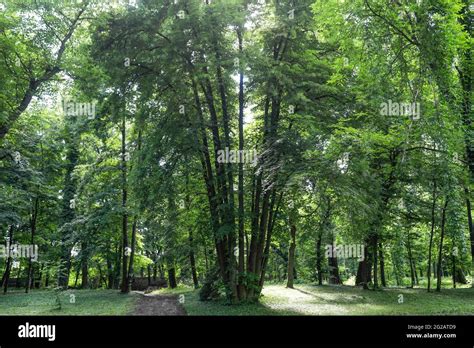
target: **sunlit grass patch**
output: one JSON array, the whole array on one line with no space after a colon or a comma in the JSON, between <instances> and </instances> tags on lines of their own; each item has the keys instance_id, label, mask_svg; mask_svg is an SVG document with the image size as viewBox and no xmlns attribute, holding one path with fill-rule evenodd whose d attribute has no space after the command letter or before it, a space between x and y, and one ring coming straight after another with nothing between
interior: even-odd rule
<instances>
[{"instance_id":1,"label":"sunlit grass patch","mask_svg":"<svg viewBox=\"0 0 474 348\"><path fill-rule=\"evenodd\" d=\"M14 291L10 292L5 295L0 295L0 315L127 315L133 308L136 298L136 294L130 294L126 295L120 294L118 290L72 290L64 291L58 294L59 300L56 292L52 290L34 290L25 295L24 291Z\"/></svg>"}]
</instances>

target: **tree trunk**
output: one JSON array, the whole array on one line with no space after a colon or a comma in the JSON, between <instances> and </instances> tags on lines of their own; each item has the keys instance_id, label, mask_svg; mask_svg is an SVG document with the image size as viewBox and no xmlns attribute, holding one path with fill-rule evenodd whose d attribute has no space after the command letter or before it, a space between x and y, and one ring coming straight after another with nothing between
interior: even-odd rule
<instances>
[{"instance_id":1,"label":"tree trunk","mask_svg":"<svg viewBox=\"0 0 474 348\"><path fill-rule=\"evenodd\" d=\"M29 85L18 107L14 110L8 116L7 121L2 125L0 125L0 142L8 132L10 128L19 117L27 108L31 101L33 97L36 93L39 86L39 84L36 79L32 79L29 81Z\"/></svg>"},{"instance_id":2,"label":"tree trunk","mask_svg":"<svg viewBox=\"0 0 474 348\"><path fill-rule=\"evenodd\" d=\"M208 254L207 245L206 247L206 243L204 240L204 249L203 251L205 260L205 264L206 274L210 273L209 272L209 267Z\"/></svg>"},{"instance_id":3,"label":"tree trunk","mask_svg":"<svg viewBox=\"0 0 474 348\"><path fill-rule=\"evenodd\" d=\"M283 196L283 190L279 195L278 199L276 201L276 190L273 190L272 195L270 206L270 211L268 219L268 229L266 238L265 245L262 257L260 272L260 276L259 287L260 291L263 287L265 274L269 258L270 258L270 248L272 235L277 215L280 209L281 204ZM294 269L294 279L297 279L297 274L295 266Z\"/></svg>"},{"instance_id":4,"label":"tree trunk","mask_svg":"<svg viewBox=\"0 0 474 348\"><path fill-rule=\"evenodd\" d=\"M434 179L433 184L432 202L431 213L431 225L430 238L428 254L428 265L427 276L428 280L427 291L430 292L431 280L431 271L432 253L432 249L434 233L435 223L435 217L436 197L437 183Z\"/></svg>"},{"instance_id":5,"label":"tree trunk","mask_svg":"<svg viewBox=\"0 0 474 348\"><path fill-rule=\"evenodd\" d=\"M128 224L127 201L127 176L126 153L126 120L124 115L122 119L121 135L122 133L121 150L121 160L122 182L122 208L123 210L122 217L122 276L121 293L128 293L130 289L128 278Z\"/></svg>"},{"instance_id":6,"label":"tree trunk","mask_svg":"<svg viewBox=\"0 0 474 348\"><path fill-rule=\"evenodd\" d=\"M122 262L123 249L122 246L122 241L121 239L119 243L117 246L116 253L116 257L114 269L114 275L115 273L113 285L114 283L114 289L120 289L121 282Z\"/></svg>"},{"instance_id":7,"label":"tree trunk","mask_svg":"<svg viewBox=\"0 0 474 348\"><path fill-rule=\"evenodd\" d=\"M9 251L5 269L5 271L2 277L2 284L0 284L4 287L3 291L5 295L7 293L9 280L12 266L11 247L13 243L13 236L14 226L10 224L8 239L8 251Z\"/></svg>"},{"instance_id":8,"label":"tree trunk","mask_svg":"<svg viewBox=\"0 0 474 348\"><path fill-rule=\"evenodd\" d=\"M218 202L222 202L222 194L218 194L217 190L222 187L222 178L221 167L217 162L217 151L221 149L219 136L217 126L217 116L213 107L213 97L201 83L201 86L208 100L208 104L211 115L212 131L214 146L217 171L217 189L215 185L216 181L214 178L207 137L207 130L205 126L204 118L202 110L203 110L195 79L192 80L193 93L199 121L199 137L195 134L195 141L201 150L200 158L202 170L202 174L206 185L209 204L211 223L219 268L222 279L226 284L227 280L227 269L228 263L226 259L226 250L227 244L226 236L223 237L219 236L220 222L220 212ZM199 141L200 136L201 144Z\"/></svg>"},{"instance_id":9,"label":"tree trunk","mask_svg":"<svg viewBox=\"0 0 474 348\"><path fill-rule=\"evenodd\" d=\"M464 133L465 151L465 157L467 161L467 166L469 170L469 185L474 181L474 142L473 138L474 124L472 116L472 67L472 45L468 45L459 60L460 64L456 67L459 75L459 79L462 91L462 118L465 129ZM462 15L458 16L458 20L462 26L468 38L472 37L472 6L470 1L463 1L463 7L461 10ZM471 209L469 189L465 186L466 200L466 204L468 216L468 223L470 236L471 250L471 274L474 270L474 230Z\"/></svg>"},{"instance_id":10,"label":"tree trunk","mask_svg":"<svg viewBox=\"0 0 474 348\"><path fill-rule=\"evenodd\" d=\"M456 270L456 283L465 284L467 284L467 280L463 270L461 267L457 267Z\"/></svg>"},{"instance_id":11,"label":"tree trunk","mask_svg":"<svg viewBox=\"0 0 474 348\"><path fill-rule=\"evenodd\" d=\"M378 243L378 237L379 236L375 235L373 237L373 244L372 242L373 250L373 266L374 270L373 275L373 290L379 289L378 288L378 276L377 271L378 265L378 261L377 257L378 253L377 249Z\"/></svg>"},{"instance_id":12,"label":"tree trunk","mask_svg":"<svg viewBox=\"0 0 474 348\"><path fill-rule=\"evenodd\" d=\"M471 274L474 270L474 228L472 214L471 202L469 196L470 198L470 192L469 190L466 186L464 189L466 196L466 205L468 221L468 226L470 238L471 252ZM474 176L474 173L470 175Z\"/></svg>"},{"instance_id":13,"label":"tree trunk","mask_svg":"<svg viewBox=\"0 0 474 348\"><path fill-rule=\"evenodd\" d=\"M132 231L131 250L129 263L128 272L128 276L129 290L131 287L132 281L134 274L134 260L136 244L137 217L135 216L132 226Z\"/></svg>"},{"instance_id":14,"label":"tree trunk","mask_svg":"<svg viewBox=\"0 0 474 348\"><path fill-rule=\"evenodd\" d=\"M419 283L418 272L417 272L415 259L413 259L413 265L415 280L415 285L419 285Z\"/></svg>"},{"instance_id":15,"label":"tree trunk","mask_svg":"<svg viewBox=\"0 0 474 348\"><path fill-rule=\"evenodd\" d=\"M238 302L239 298L238 293L238 284L237 273L235 267L235 256L234 252L235 244L235 227L234 204L234 179L233 175L232 162L228 161L226 171L222 171L222 175L226 175L227 181L223 180L222 193L224 200L225 215L224 215L226 224L230 227L227 237L227 246L226 275L228 279L228 287L230 288L227 296L230 301L234 302ZM222 75L222 68L221 63L222 59L218 41L214 36L213 41L215 54L217 85L221 101L222 119L224 134L224 143L225 147L230 149L232 145L230 135L231 131L230 122L230 117L228 112L227 93L224 79Z\"/></svg>"},{"instance_id":16,"label":"tree trunk","mask_svg":"<svg viewBox=\"0 0 474 348\"><path fill-rule=\"evenodd\" d=\"M322 252L321 248L322 240L322 230L320 230L317 236L316 251L316 265L318 280L318 285L322 285L323 283L322 264Z\"/></svg>"},{"instance_id":17,"label":"tree trunk","mask_svg":"<svg viewBox=\"0 0 474 348\"><path fill-rule=\"evenodd\" d=\"M437 276L438 276L437 280L437 284L436 291L438 292L442 291L441 290L442 270L443 265L442 258L443 244L445 232L446 218L446 212L449 200L447 196L445 202L442 212L441 229L440 243L439 246L438 263Z\"/></svg>"},{"instance_id":18,"label":"tree trunk","mask_svg":"<svg viewBox=\"0 0 474 348\"><path fill-rule=\"evenodd\" d=\"M159 271L160 277L160 279L164 279L164 273L163 269L161 265L157 265L156 263L157 262L153 263L153 281L156 281L157 279L157 275Z\"/></svg>"},{"instance_id":19,"label":"tree trunk","mask_svg":"<svg viewBox=\"0 0 474 348\"><path fill-rule=\"evenodd\" d=\"M88 287L88 262L87 251L85 256L84 254L83 257L81 261L82 274L81 281L81 288L83 289L87 289ZM86 242L83 242L81 248L83 252L83 253L87 250L88 246Z\"/></svg>"},{"instance_id":20,"label":"tree trunk","mask_svg":"<svg viewBox=\"0 0 474 348\"><path fill-rule=\"evenodd\" d=\"M339 273L337 254L334 253L334 249L335 243L334 236L335 235L331 234L332 238L331 245L333 252L333 253L329 258L328 256L329 274L329 284L341 284Z\"/></svg>"},{"instance_id":21,"label":"tree trunk","mask_svg":"<svg viewBox=\"0 0 474 348\"><path fill-rule=\"evenodd\" d=\"M170 288L174 289L175 288L177 287L177 284L175 270L174 265L169 265L168 272L168 277Z\"/></svg>"},{"instance_id":22,"label":"tree trunk","mask_svg":"<svg viewBox=\"0 0 474 348\"><path fill-rule=\"evenodd\" d=\"M386 287L385 268L384 258L383 247L382 243L379 243L379 252L380 270L381 282L383 287Z\"/></svg>"},{"instance_id":23,"label":"tree trunk","mask_svg":"<svg viewBox=\"0 0 474 348\"><path fill-rule=\"evenodd\" d=\"M102 288L102 284L105 283L106 288L107 286L107 279L104 279L104 278L101 266L99 263L97 267L98 268L99 274L99 282L98 287L101 288ZM82 283L81 286L84 290L84 287Z\"/></svg>"},{"instance_id":24,"label":"tree trunk","mask_svg":"<svg viewBox=\"0 0 474 348\"><path fill-rule=\"evenodd\" d=\"M287 279L287 288L293 288L294 278L295 259L296 237L296 227L294 223L292 223L290 229L290 244L288 256Z\"/></svg>"},{"instance_id":25,"label":"tree trunk","mask_svg":"<svg viewBox=\"0 0 474 348\"><path fill-rule=\"evenodd\" d=\"M37 219L39 207L39 197L34 198L34 203L32 208L30 220L31 238L31 247L35 248L34 247L34 235L35 237ZM32 281L31 283L32 277L33 268L32 261L33 263L31 256L28 263L27 278L27 279L25 287L25 293L28 293L30 288L32 287Z\"/></svg>"},{"instance_id":26,"label":"tree trunk","mask_svg":"<svg viewBox=\"0 0 474 348\"><path fill-rule=\"evenodd\" d=\"M194 287L196 290L199 286L198 277L197 275L195 259L194 250L193 236L192 229L189 229L189 248L190 246L189 256L193 281Z\"/></svg>"},{"instance_id":27,"label":"tree trunk","mask_svg":"<svg viewBox=\"0 0 474 348\"><path fill-rule=\"evenodd\" d=\"M77 267L75 280L74 283L74 287L76 290L77 286L77 285L80 273L80 267Z\"/></svg>"},{"instance_id":28,"label":"tree trunk","mask_svg":"<svg viewBox=\"0 0 474 348\"><path fill-rule=\"evenodd\" d=\"M410 268L411 284L411 288L413 288L415 284L415 273L413 259L412 255L411 244L410 236L408 233L407 245L408 255L408 259Z\"/></svg>"},{"instance_id":29,"label":"tree trunk","mask_svg":"<svg viewBox=\"0 0 474 348\"><path fill-rule=\"evenodd\" d=\"M358 268L355 285L357 286L362 285L364 289L368 289L369 277L369 272L370 274L368 259L367 243L365 243L364 252L364 259L361 261L359 261Z\"/></svg>"},{"instance_id":30,"label":"tree trunk","mask_svg":"<svg viewBox=\"0 0 474 348\"><path fill-rule=\"evenodd\" d=\"M135 254L136 244L137 222L138 218L135 214L134 219L132 226L132 233L131 250L129 263L128 274L128 288L130 291L132 283L132 282L134 275L134 260ZM138 132L137 146L137 150L140 154L141 153L142 145L142 132L141 127Z\"/></svg>"},{"instance_id":31,"label":"tree trunk","mask_svg":"<svg viewBox=\"0 0 474 348\"><path fill-rule=\"evenodd\" d=\"M338 262L337 257L332 257L328 259L329 265L329 273L330 271L329 278L329 284L341 284L340 276L339 275Z\"/></svg>"},{"instance_id":32,"label":"tree trunk","mask_svg":"<svg viewBox=\"0 0 474 348\"><path fill-rule=\"evenodd\" d=\"M202 74L191 77L197 113L199 118L201 143L197 143L202 152L200 157L203 175L207 189L210 211L211 223L220 274L225 287L226 297L229 302L239 301L239 279L238 274L240 265L235 261L234 246L236 242L233 207L233 175L230 164L226 166L217 160L219 151L230 145L230 119L228 114L226 90L220 62L220 55L218 42L216 37L211 37L216 56L216 80L209 78L208 63L205 56L201 54L196 58L202 67ZM264 163L259 163L263 169L254 175L254 190L252 196L252 204L251 239L246 253L247 261L246 295L242 300L257 300L261 291L265 274L266 260L265 252L271 235L272 215L272 202L275 195L276 171L270 173L265 168ZM265 103L264 121L265 125L263 147L272 152L272 145L276 139L276 133L280 111L282 88L278 80L271 78L269 84L277 86L277 96L268 92ZM222 115L222 122L218 118L212 86L212 81L217 81L218 91L220 95ZM197 90L197 85L202 90L210 117L210 122L204 122L199 94ZM287 46L285 41L274 45L274 60L280 60ZM214 156L214 169L210 164L209 148L206 134L209 128L212 136ZM224 127L224 142L222 142L218 127L221 122ZM222 234L223 226L228 227L228 233ZM269 112L269 102L271 98L271 116ZM213 169L217 173L214 180ZM266 160L271 161L270 154ZM190 65L191 72L194 67ZM195 30L193 34L197 36Z\"/></svg>"},{"instance_id":33,"label":"tree trunk","mask_svg":"<svg viewBox=\"0 0 474 348\"><path fill-rule=\"evenodd\" d=\"M64 185L64 193L62 205L61 221L64 226L72 221L75 217L76 191L76 180L73 174L76 166L79 160L79 136L72 130L68 130L67 143L68 148L67 153L67 161ZM64 228L61 238L61 255L58 276L58 286L67 289L69 281L69 277L71 265L71 247L69 244L70 235L71 231L70 228Z\"/></svg>"},{"instance_id":34,"label":"tree trunk","mask_svg":"<svg viewBox=\"0 0 474 348\"><path fill-rule=\"evenodd\" d=\"M372 258L369 252L368 253L369 258L367 262L368 268L367 276L368 284L372 283L372 269L373 265Z\"/></svg>"},{"instance_id":35,"label":"tree trunk","mask_svg":"<svg viewBox=\"0 0 474 348\"><path fill-rule=\"evenodd\" d=\"M238 223L239 227L238 238L238 247L239 251L238 266L238 294L240 300L246 298L246 291L244 283L245 277L245 244L244 237L245 233L244 206L244 179L243 162L240 162L238 168ZM243 151L244 145L244 132L243 128L244 120L244 79L242 65L239 60L239 115L238 119L239 139L239 151ZM237 31L239 50L239 55L243 57L243 44L242 36L243 26L239 26Z\"/></svg>"},{"instance_id":36,"label":"tree trunk","mask_svg":"<svg viewBox=\"0 0 474 348\"><path fill-rule=\"evenodd\" d=\"M456 288L456 259L455 254L456 253L452 252L452 276L453 288ZM452 240L452 248L454 251L455 245L454 240Z\"/></svg>"}]
</instances>

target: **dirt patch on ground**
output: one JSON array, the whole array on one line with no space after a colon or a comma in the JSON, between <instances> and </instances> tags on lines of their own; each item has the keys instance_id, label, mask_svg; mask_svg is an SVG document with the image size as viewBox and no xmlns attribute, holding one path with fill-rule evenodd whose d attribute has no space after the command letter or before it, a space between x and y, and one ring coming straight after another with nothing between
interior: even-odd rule
<instances>
[{"instance_id":1,"label":"dirt patch on ground","mask_svg":"<svg viewBox=\"0 0 474 348\"><path fill-rule=\"evenodd\" d=\"M167 295L145 294L142 292L136 292L139 297L132 315L136 315L165 316L172 316L187 315L187 314L183 306L179 303L177 295Z\"/></svg>"}]
</instances>

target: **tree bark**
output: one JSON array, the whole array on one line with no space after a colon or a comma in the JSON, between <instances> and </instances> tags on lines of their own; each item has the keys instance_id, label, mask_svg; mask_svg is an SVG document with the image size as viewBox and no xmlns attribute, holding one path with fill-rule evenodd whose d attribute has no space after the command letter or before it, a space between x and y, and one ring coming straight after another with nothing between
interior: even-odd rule
<instances>
[{"instance_id":1,"label":"tree bark","mask_svg":"<svg viewBox=\"0 0 474 348\"><path fill-rule=\"evenodd\" d=\"M457 267L456 270L456 283L465 284L467 284L467 280L466 278L463 270L462 267Z\"/></svg>"},{"instance_id":2,"label":"tree bark","mask_svg":"<svg viewBox=\"0 0 474 348\"><path fill-rule=\"evenodd\" d=\"M460 58L460 64L456 67L459 75L459 79L462 91L462 120L465 127L464 137L465 147L465 157L467 161L467 166L469 170L469 184L464 188L466 195L466 203L471 249L471 274L474 274L474 230L471 210L470 193L468 187L474 182L474 139L473 141L474 124L472 114L472 66L473 62L472 53L472 45L468 45ZM462 15L458 16L458 20L469 38L472 38L472 18L471 1L465 0L460 11Z\"/></svg>"},{"instance_id":3,"label":"tree bark","mask_svg":"<svg viewBox=\"0 0 474 348\"><path fill-rule=\"evenodd\" d=\"M89 285L88 278L88 264L87 260L83 260L81 266L82 270L81 271L81 288L83 289L87 289Z\"/></svg>"},{"instance_id":4,"label":"tree bark","mask_svg":"<svg viewBox=\"0 0 474 348\"><path fill-rule=\"evenodd\" d=\"M323 283L322 264L322 252L321 248L322 240L322 231L321 228L317 236L316 249L316 265L318 280L318 285L322 285Z\"/></svg>"},{"instance_id":5,"label":"tree bark","mask_svg":"<svg viewBox=\"0 0 474 348\"><path fill-rule=\"evenodd\" d=\"M445 202L443 209L442 210L441 231L438 259L437 280L437 284L436 291L439 292L441 291L441 282L443 274L442 273L443 257L442 259L443 244L445 232L446 218L446 212L449 200L447 196Z\"/></svg>"},{"instance_id":6,"label":"tree bark","mask_svg":"<svg viewBox=\"0 0 474 348\"><path fill-rule=\"evenodd\" d=\"M385 268L384 255L383 251L383 247L382 243L379 243L379 255L380 269L380 273L381 283L383 287L386 287Z\"/></svg>"},{"instance_id":7,"label":"tree bark","mask_svg":"<svg viewBox=\"0 0 474 348\"><path fill-rule=\"evenodd\" d=\"M234 266L235 262L235 256L234 252L235 244L235 227L234 204L234 180L233 175L232 162L227 162L226 171L221 174L223 175L227 174L227 182L223 181L225 184L223 188L224 203L225 213L226 223L230 229L227 238L227 270L226 270L230 289L228 297L232 302L238 302L238 281L236 271ZM223 125L224 135L224 144L226 148L230 149L232 145L230 138L230 119L228 110L227 95L226 88L222 74L221 60L222 60L217 38L213 37L216 62L216 73L218 89L220 95Z\"/></svg>"},{"instance_id":8,"label":"tree bark","mask_svg":"<svg viewBox=\"0 0 474 348\"><path fill-rule=\"evenodd\" d=\"M410 268L411 284L411 288L413 288L415 284L415 273L413 259L412 255L411 242L409 233L408 232L407 244L408 256Z\"/></svg>"},{"instance_id":9,"label":"tree bark","mask_svg":"<svg viewBox=\"0 0 474 348\"><path fill-rule=\"evenodd\" d=\"M174 289L175 288L177 287L176 274L176 273L174 265L168 265L168 277L170 288Z\"/></svg>"},{"instance_id":10,"label":"tree bark","mask_svg":"<svg viewBox=\"0 0 474 348\"><path fill-rule=\"evenodd\" d=\"M199 284L197 275L195 259L194 250L194 246L192 229L189 229L189 248L190 246L189 256L193 281L194 287L196 290L199 286Z\"/></svg>"},{"instance_id":11,"label":"tree bark","mask_svg":"<svg viewBox=\"0 0 474 348\"><path fill-rule=\"evenodd\" d=\"M279 212L284 192L282 190L280 193L276 203L275 204L276 196L276 190L273 190L271 202L270 206L270 210L267 235L266 238L264 251L262 257L263 259L261 263L262 264L261 269L259 285L260 291L263 287L265 274L268 262L270 255L270 249L271 239L273 232L274 227L278 212ZM296 268L294 271L294 277L296 280Z\"/></svg>"},{"instance_id":12,"label":"tree bark","mask_svg":"<svg viewBox=\"0 0 474 348\"><path fill-rule=\"evenodd\" d=\"M239 251L238 266L238 295L240 300L246 298L246 291L244 282L245 276L245 244L244 237L245 233L244 206L244 178L243 163L241 162L238 167L238 229L238 247ZM244 78L242 66L239 60L239 114L238 119L239 141L239 151L243 151L244 147L244 132L243 128L244 118ZM242 36L243 26L239 26L237 30L238 43L239 47L239 54L242 58L243 52L243 41Z\"/></svg>"},{"instance_id":13,"label":"tree bark","mask_svg":"<svg viewBox=\"0 0 474 348\"><path fill-rule=\"evenodd\" d=\"M358 268L355 285L357 286L362 285L364 289L368 289L369 277L370 270L369 267L368 256L367 243L365 243L364 250L364 259L361 261L359 261Z\"/></svg>"},{"instance_id":14,"label":"tree bark","mask_svg":"<svg viewBox=\"0 0 474 348\"><path fill-rule=\"evenodd\" d=\"M332 256L328 257L329 273L329 284L341 284L339 273L337 254L334 254L335 240L332 230L331 232L331 245L333 252Z\"/></svg>"},{"instance_id":15,"label":"tree bark","mask_svg":"<svg viewBox=\"0 0 474 348\"><path fill-rule=\"evenodd\" d=\"M10 276L12 266L11 247L13 243L14 228L13 224L11 224L9 229L8 242L8 249L9 253L6 264L5 271L2 277L2 281L1 285L5 288L3 290L4 294L6 294L8 289L8 284Z\"/></svg>"},{"instance_id":16,"label":"tree bark","mask_svg":"<svg viewBox=\"0 0 474 348\"><path fill-rule=\"evenodd\" d=\"M466 197L466 205L468 221L468 226L470 238L471 254L471 273L473 273L474 271L474 228L472 214L471 202L469 196L470 198L470 193L469 189L465 186L464 189Z\"/></svg>"},{"instance_id":17,"label":"tree bark","mask_svg":"<svg viewBox=\"0 0 474 348\"><path fill-rule=\"evenodd\" d=\"M128 278L128 234L128 224L127 201L127 176L126 153L126 120L124 115L122 118L121 135L122 133L121 150L121 160L122 182L122 210L123 208L122 217L122 276L121 293L128 293L130 290Z\"/></svg>"},{"instance_id":18,"label":"tree bark","mask_svg":"<svg viewBox=\"0 0 474 348\"><path fill-rule=\"evenodd\" d=\"M131 290L131 286L134 275L134 260L136 245L137 222L137 217L135 216L132 226L132 231L131 250L129 263L128 272L128 285Z\"/></svg>"},{"instance_id":19,"label":"tree bark","mask_svg":"<svg viewBox=\"0 0 474 348\"><path fill-rule=\"evenodd\" d=\"M193 92L199 123L198 131L199 137L196 133L194 137L197 146L201 149L200 154L200 158L203 178L206 185L209 204L212 231L217 255L218 263L222 278L225 282L227 278L226 275L226 242L225 237L223 238L219 236L220 223L220 212L218 208L222 201L218 195L216 189L214 176L210 156L209 147L205 125L202 104L199 95L196 80L192 79L192 84ZM220 148L220 143L218 148L215 142L218 142L218 133L216 134L217 118L214 114L215 118L210 121L216 126L212 127L213 131L214 146L216 151ZM217 163L217 152L215 152L216 160ZM201 85L202 89L206 89Z\"/></svg>"},{"instance_id":20,"label":"tree bark","mask_svg":"<svg viewBox=\"0 0 474 348\"><path fill-rule=\"evenodd\" d=\"M64 227L75 218L75 209L72 203L76 204L76 180L74 177L73 173L79 160L79 136L72 130L68 130L68 144L66 170L64 184L64 193L62 205L61 219L64 229L61 238L61 255L58 276L58 286L67 289L69 281L69 277L71 265L71 248L69 239L71 231L69 227Z\"/></svg>"},{"instance_id":21,"label":"tree bark","mask_svg":"<svg viewBox=\"0 0 474 348\"><path fill-rule=\"evenodd\" d=\"M452 257L452 276L453 288L456 288L456 257L454 252L451 253ZM454 239L453 238L452 243L452 248L454 251L455 245Z\"/></svg>"},{"instance_id":22,"label":"tree bark","mask_svg":"<svg viewBox=\"0 0 474 348\"><path fill-rule=\"evenodd\" d=\"M295 259L296 237L296 226L293 222L290 227L290 244L288 256L287 279L287 288L293 288L294 286L294 277Z\"/></svg>"},{"instance_id":23,"label":"tree bark","mask_svg":"<svg viewBox=\"0 0 474 348\"><path fill-rule=\"evenodd\" d=\"M437 183L434 179L433 184L432 202L431 213L431 225L430 238L429 247L428 254L429 252L428 259L428 267L427 274L428 280L427 291L430 292L431 280L431 271L432 253L432 249L434 233L435 223L435 217L436 197Z\"/></svg>"},{"instance_id":24,"label":"tree bark","mask_svg":"<svg viewBox=\"0 0 474 348\"><path fill-rule=\"evenodd\" d=\"M373 237L373 244L372 242L373 250L373 265L374 269L373 276L373 290L379 289L378 288L378 276L377 271L378 265L378 261L377 257L378 253L377 249L378 243L378 236L375 234Z\"/></svg>"},{"instance_id":25,"label":"tree bark","mask_svg":"<svg viewBox=\"0 0 474 348\"><path fill-rule=\"evenodd\" d=\"M415 285L419 285L418 273L417 272L415 258L413 258L413 265L415 280Z\"/></svg>"},{"instance_id":26,"label":"tree bark","mask_svg":"<svg viewBox=\"0 0 474 348\"><path fill-rule=\"evenodd\" d=\"M36 226L39 207L39 197L35 197L31 213L30 221L31 237L31 247L35 248L34 247L34 239L36 231ZM25 293L28 293L30 288L32 288L32 275L33 269L32 258L30 257L28 262L27 279L25 287Z\"/></svg>"}]
</instances>

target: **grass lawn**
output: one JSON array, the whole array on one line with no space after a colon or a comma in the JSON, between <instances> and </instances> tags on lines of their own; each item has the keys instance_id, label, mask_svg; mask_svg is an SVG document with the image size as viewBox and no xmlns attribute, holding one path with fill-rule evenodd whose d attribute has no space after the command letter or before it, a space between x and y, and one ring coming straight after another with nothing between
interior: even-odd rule
<instances>
[{"instance_id":1,"label":"grass lawn","mask_svg":"<svg viewBox=\"0 0 474 348\"><path fill-rule=\"evenodd\" d=\"M25 295L24 290L13 291L6 294L7 295L0 294L0 315L124 315L130 313L134 305L137 298L137 294L124 295L120 294L118 290L69 290L61 293L59 297L62 308L59 308L55 291L51 290L34 290Z\"/></svg>"},{"instance_id":2,"label":"grass lawn","mask_svg":"<svg viewBox=\"0 0 474 348\"><path fill-rule=\"evenodd\" d=\"M443 289L441 293L427 293L425 289L388 288L380 291L364 290L350 286L318 286L297 284L294 289L288 289L281 285L266 285L260 303L256 304L226 305L222 300L206 302L199 301L198 290L181 286L175 289L164 289L154 292L154 294L169 294L184 295L184 307L189 315L411 315L474 315L474 288ZM23 291L13 291L5 295L0 295L0 315L126 315L132 312L139 295L135 294L123 295L117 290L69 290L60 294L61 309L59 309L55 292L51 290L35 290L26 295ZM400 295L403 295L403 303L399 303ZM75 298L75 304L71 302L72 294Z\"/></svg>"},{"instance_id":3,"label":"grass lawn","mask_svg":"<svg viewBox=\"0 0 474 348\"><path fill-rule=\"evenodd\" d=\"M281 285L266 285L263 291L263 296L259 304L247 304L235 306L230 306L221 301L201 302L198 298L198 291L187 288L178 288L173 290L163 289L155 293L168 293L183 294L185 298L184 306L189 315L474 315L474 288L443 289L441 293L429 293L424 289L390 288L378 291L365 290L348 286L328 286L296 285L294 289L288 289ZM403 295L403 303L399 303L399 295Z\"/></svg>"}]
</instances>

